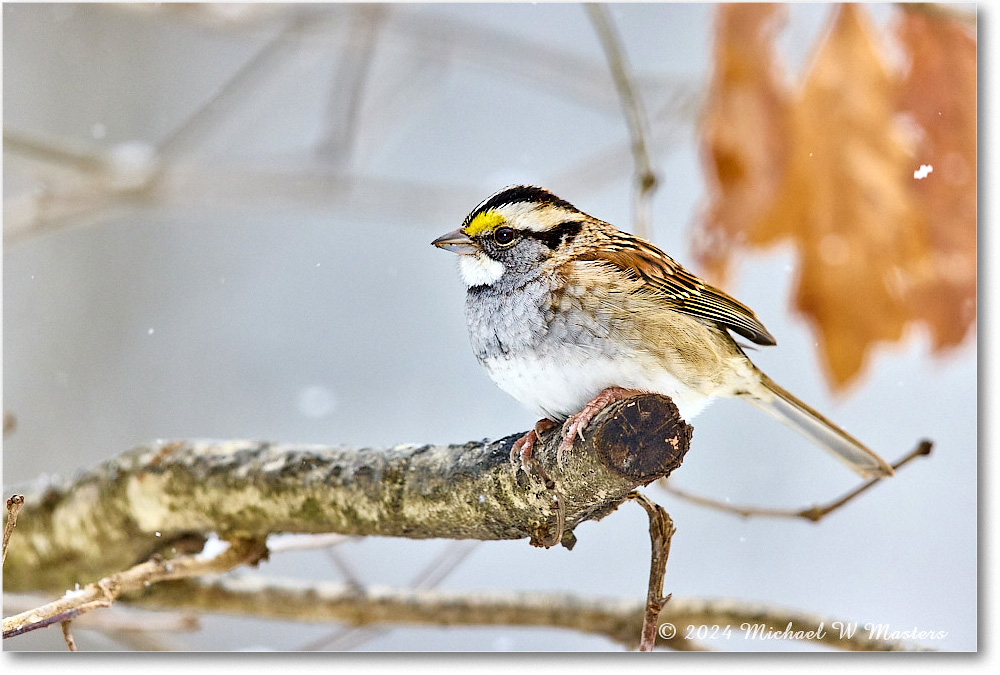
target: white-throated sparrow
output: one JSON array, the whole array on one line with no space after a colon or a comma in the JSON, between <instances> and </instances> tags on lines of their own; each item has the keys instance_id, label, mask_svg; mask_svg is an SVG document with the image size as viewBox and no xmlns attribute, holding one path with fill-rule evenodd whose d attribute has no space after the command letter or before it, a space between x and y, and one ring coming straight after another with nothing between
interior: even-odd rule
<instances>
[{"instance_id":1,"label":"white-throated sparrow","mask_svg":"<svg viewBox=\"0 0 1000 675\"><path fill-rule=\"evenodd\" d=\"M432 245L458 253L461 275L467 285L466 312L471 343L477 358L500 388L545 417L515 447L525 461L533 443L543 429L565 419L562 451L604 405L638 391L669 395L688 422L714 397L731 396L742 398L808 437L864 477L889 476L893 470L876 454L772 381L754 366L729 331L760 345L775 345L775 340L749 308L693 275L653 245L586 214L540 187L511 185L486 199L468 215L460 228L435 240Z\"/></svg>"}]
</instances>

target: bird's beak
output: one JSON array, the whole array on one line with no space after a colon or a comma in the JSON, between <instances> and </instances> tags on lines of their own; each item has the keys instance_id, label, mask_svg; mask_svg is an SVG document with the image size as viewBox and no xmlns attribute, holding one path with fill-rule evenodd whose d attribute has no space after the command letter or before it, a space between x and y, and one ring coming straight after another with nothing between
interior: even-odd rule
<instances>
[{"instance_id":1,"label":"bird's beak","mask_svg":"<svg viewBox=\"0 0 1000 675\"><path fill-rule=\"evenodd\" d=\"M473 240L466 235L461 229L457 229L436 239L432 243L434 246L460 254L465 255L477 254L478 250L474 244Z\"/></svg>"}]
</instances>

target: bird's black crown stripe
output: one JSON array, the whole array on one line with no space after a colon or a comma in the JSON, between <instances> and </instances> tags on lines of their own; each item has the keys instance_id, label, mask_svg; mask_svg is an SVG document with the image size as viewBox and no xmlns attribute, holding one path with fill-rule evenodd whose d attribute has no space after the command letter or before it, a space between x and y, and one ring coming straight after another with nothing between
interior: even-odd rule
<instances>
[{"instance_id":1,"label":"bird's black crown stripe","mask_svg":"<svg viewBox=\"0 0 1000 675\"><path fill-rule=\"evenodd\" d=\"M477 214L509 204L526 203L524 202L542 205L547 204L573 211L579 211L573 205L541 187L520 185L508 188L494 195L472 212L465 220L463 227L472 221Z\"/></svg>"}]
</instances>

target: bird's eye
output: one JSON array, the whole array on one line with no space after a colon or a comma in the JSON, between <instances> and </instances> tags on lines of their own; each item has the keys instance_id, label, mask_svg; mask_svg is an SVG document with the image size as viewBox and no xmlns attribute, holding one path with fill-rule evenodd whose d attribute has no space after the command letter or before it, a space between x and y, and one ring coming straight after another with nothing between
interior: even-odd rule
<instances>
[{"instance_id":1,"label":"bird's eye","mask_svg":"<svg viewBox=\"0 0 1000 675\"><path fill-rule=\"evenodd\" d=\"M493 234L493 238L496 243L500 245L509 245L514 239L514 230L509 227L498 227Z\"/></svg>"}]
</instances>

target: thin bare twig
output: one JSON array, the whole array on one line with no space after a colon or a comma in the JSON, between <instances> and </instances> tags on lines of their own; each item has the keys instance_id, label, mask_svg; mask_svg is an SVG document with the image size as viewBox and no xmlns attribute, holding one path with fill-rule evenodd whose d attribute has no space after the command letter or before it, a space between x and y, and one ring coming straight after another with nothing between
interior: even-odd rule
<instances>
[{"instance_id":1,"label":"thin bare twig","mask_svg":"<svg viewBox=\"0 0 1000 675\"><path fill-rule=\"evenodd\" d=\"M670 543L675 530L672 520L666 510L640 493L634 491L630 498L640 504L648 513L651 545L651 559L648 590L643 622L639 644L639 651L652 651L655 645L661 612L671 595L663 596L665 570L670 548Z\"/></svg>"},{"instance_id":2,"label":"thin bare twig","mask_svg":"<svg viewBox=\"0 0 1000 675\"><path fill-rule=\"evenodd\" d=\"M103 632L145 632L188 633L200 630L197 616L191 613L157 612L153 613L120 604L116 604L102 612L83 615L74 619L74 629L81 630ZM34 593L5 593L3 600L5 608L17 614L46 603L45 596Z\"/></svg>"},{"instance_id":3,"label":"thin bare twig","mask_svg":"<svg viewBox=\"0 0 1000 675\"><path fill-rule=\"evenodd\" d=\"M63 636L69 651L76 652L77 648L71 629L71 620L62 621L61 625Z\"/></svg>"},{"instance_id":4,"label":"thin bare twig","mask_svg":"<svg viewBox=\"0 0 1000 675\"><path fill-rule=\"evenodd\" d=\"M334 533L320 534L296 534L282 533L269 536L267 540L269 554L275 554L296 551L323 549L330 549L354 538Z\"/></svg>"},{"instance_id":5,"label":"thin bare twig","mask_svg":"<svg viewBox=\"0 0 1000 675\"><path fill-rule=\"evenodd\" d=\"M2 538L2 560L0 564L5 563L9 541L16 525L18 515L25 500L24 495L14 494L7 500L6 505L8 517L4 527Z\"/></svg>"},{"instance_id":6,"label":"thin bare twig","mask_svg":"<svg viewBox=\"0 0 1000 675\"><path fill-rule=\"evenodd\" d=\"M24 130L16 130L5 126L3 132L3 152L9 152L86 174L98 174L105 169L106 162L103 148L95 143L88 143L76 138L61 136L49 136Z\"/></svg>"},{"instance_id":7,"label":"thin bare twig","mask_svg":"<svg viewBox=\"0 0 1000 675\"><path fill-rule=\"evenodd\" d=\"M688 502L744 517L802 518L814 522L816 522L848 503L883 480L883 478L873 478L846 493L840 497L824 505L815 505L799 509L791 509L728 504L718 500L688 492L674 486L667 480L660 480L661 486L668 492ZM928 440L922 440L916 448L893 464L892 469L897 470L918 457L930 455L933 444Z\"/></svg>"},{"instance_id":8,"label":"thin bare twig","mask_svg":"<svg viewBox=\"0 0 1000 675\"><path fill-rule=\"evenodd\" d=\"M418 573L409 584L409 589L431 589L436 587L462 563L480 543L473 540L458 540L449 543L440 554ZM349 627L330 636L326 636L303 647L301 651L315 651L321 649L329 649L340 651L355 649L371 639L389 632L388 628ZM361 591L363 587L356 575L349 573L345 582Z\"/></svg>"},{"instance_id":9,"label":"thin bare twig","mask_svg":"<svg viewBox=\"0 0 1000 675\"><path fill-rule=\"evenodd\" d=\"M104 178L96 184L86 184L73 189L64 187L46 196L40 206L29 199L29 206L19 213L5 214L4 241L10 244L100 213L117 203L128 200L131 194L140 189L147 195L162 185L162 175L182 157L190 155L233 109L243 104L249 94L259 90L260 81L278 71L294 52L293 48L306 22L297 16L242 67L160 145L148 165L149 172L128 176L134 183L116 184L113 163L100 149L91 148L72 138L47 139L22 132L4 131L4 152L10 150L57 165L75 169L80 176ZM106 180L111 169L111 181Z\"/></svg>"},{"instance_id":10,"label":"thin bare twig","mask_svg":"<svg viewBox=\"0 0 1000 675\"><path fill-rule=\"evenodd\" d=\"M11 413L4 411L3 414L3 423L2 432L4 436L16 429L17 423L16 417Z\"/></svg>"},{"instance_id":11,"label":"thin bare twig","mask_svg":"<svg viewBox=\"0 0 1000 675\"><path fill-rule=\"evenodd\" d=\"M546 183L554 185L573 185L583 192L599 189L618 179L634 164L630 147L624 147L619 144L614 144L607 147L598 149L564 169L551 174ZM695 115L687 110L696 108L699 95L695 92L677 87L671 95L676 99L684 99L685 103L672 101L661 108L658 116L664 118L676 118L670 124L666 123L658 124L648 141L651 151L662 157L673 153L682 143L686 137L681 125L689 123Z\"/></svg>"},{"instance_id":12,"label":"thin bare twig","mask_svg":"<svg viewBox=\"0 0 1000 675\"><path fill-rule=\"evenodd\" d=\"M441 583L479 546L480 542L473 540L460 540L449 543L439 555L414 577L410 584L411 589L430 589L435 588Z\"/></svg>"},{"instance_id":13,"label":"thin bare twig","mask_svg":"<svg viewBox=\"0 0 1000 675\"><path fill-rule=\"evenodd\" d=\"M93 612L79 616L73 620L73 632L87 631L96 632L134 651L178 651L183 648L169 639L166 634L175 633L189 633L201 630L198 618L194 613L154 612L140 610L117 603L99 612ZM14 613L19 613L44 604L46 599L35 594L4 593L4 610Z\"/></svg>"},{"instance_id":14,"label":"thin bare twig","mask_svg":"<svg viewBox=\"0 0 1000 675\"><path fill-rule=\"evenodd\" d=\"M388 5L372 4L360 4L352 6L354 17L342 55L341 64L335 70L328 94L327 113L327 129L317 148L319 155L342 162L345 166L349 163L360 125L360 113L381 28L388 10Z\"/></svg>"},{"instance_id":15,"label":"thin bare twig","mask_svg":"<svg viewBox=\"0 0 1000 675\"><path fill-rule=\"evenodd\" d=\"M268 552L263 539L235 539L225 550L211 558L202 554L188 555L166 560L158 556L125 571L110 575L79 590L69 591L61 598L36 608L3 619L3 640L57 623L66 622L99 607L109 607L121 594L138 590L158 582L224 572L241 565L256 563Z\"/></svg>"},{"instance_id":16,"label":"thin bare twig","mask_svg":"<svg viewBox=\"0 0 1000 675\"><path fill-rule=\"evenodd\" d=\"M361 585L360 579L355 571L335 547L331 546L326 549L325 553L330 561L340 574L345 583L357 586Z\"/></svg>"},{"instance_id":17,"label":"thin bare twig","mask_svg":"<svg viewBox=\"0 0 1000 675\"><path fill-rule=\"evenodd\" d=\"M283 28L213 93L212 97L201 106L159 146L160 159L165 163L190 155L231 113L247 103L247 98L260 90L262 83L282 70L294 55L303 31L309 21L296 13Z\"/></svg>"},{"instance_id":18,"label":"thin bare twig","mask_svg":"<svg viewBox=\"0 0 1000 675\"><path fill-rule=\"evenodd\" d=\"M561 49L551 40L530 38L504 28L492 28L485 22L458 18L442 13L426 13L403 4L393 8L393 20L386 21L382 29L388 41L418 48L418 57L448 64L455 62L468 63L514 77L535 88L596 110L613 110L620 105L599 80L602 65L569 49ZM193 10L177 13L176 5L166 5L157 10L146 4L144 11L175 12L175 18L200 22L229 36L256 37L280 20L288 20L289 15L310 18L309 32L303 35L306 44L330 45L342 29L346 12L337 4L313 4L306 7L286 5L267 13L261 12L240 21L205 21L210 12ZM655 84L676 79L674 75L649 77ZM112 11L132 11L129 5L108 5Z\"/></svg>"},{"instance_id":19,"label":"thin bare twig","mask_svg":"<svg viewBox=\"0 0 1000 675\"><path fill-rule=\"evenodd\" d=\"M633 227L635 234L648 239L651 234L651 200L657 185L657 179L650 160L647 141L648 134L648 123L641 98L634 83L621 40L605 5L596 3L586 3L585 7L597 33L606 56L625 116L630 137L635 170L633 200Z\"/></svg>"}]
</instances>

